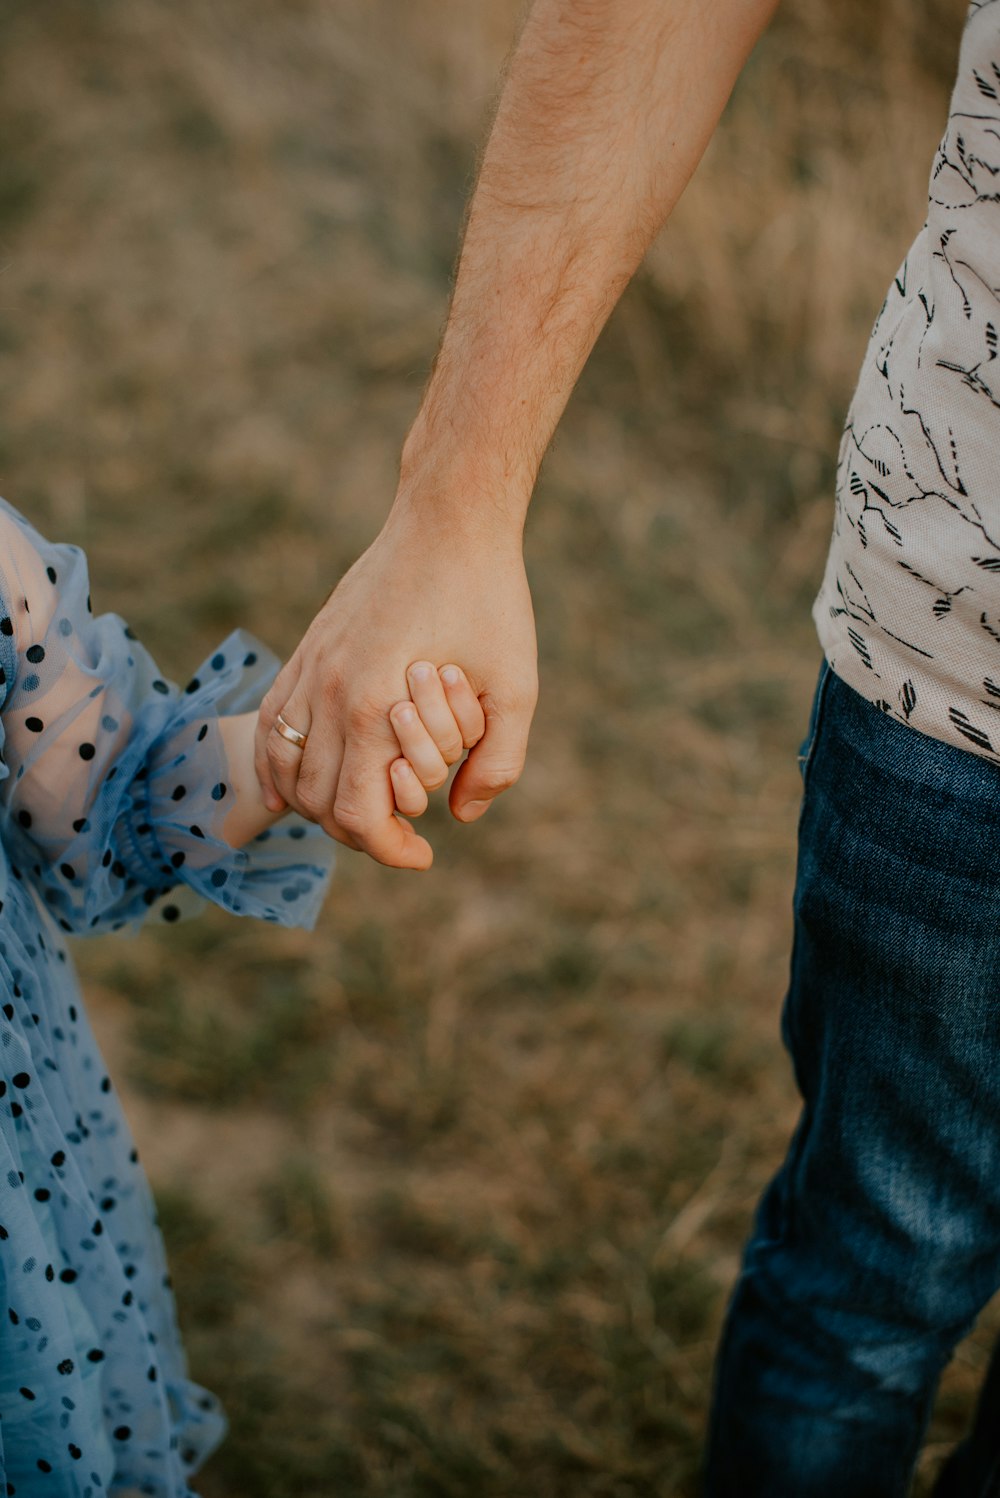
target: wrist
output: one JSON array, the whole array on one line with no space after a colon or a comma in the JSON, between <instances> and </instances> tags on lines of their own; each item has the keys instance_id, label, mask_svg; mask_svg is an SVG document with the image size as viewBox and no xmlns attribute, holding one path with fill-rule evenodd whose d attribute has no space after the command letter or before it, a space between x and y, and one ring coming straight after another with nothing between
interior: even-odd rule
<instances>
[{"instance_id":1,"label":"wrist","mask_svg":"<svg viewBox=\"0 0 1000 1498\"><path fill-rule=\"evenodd\" d=\"M421 412L404 442L401 458L399 486L391 514L398 519L411 518L424 527L439 528L449 535L479 540L493 539L497 544L521 545L525 520L534 485L537 464L479 440L472 434L458 434L446 424L444 430Z\"/></svg>"}]
</instances>

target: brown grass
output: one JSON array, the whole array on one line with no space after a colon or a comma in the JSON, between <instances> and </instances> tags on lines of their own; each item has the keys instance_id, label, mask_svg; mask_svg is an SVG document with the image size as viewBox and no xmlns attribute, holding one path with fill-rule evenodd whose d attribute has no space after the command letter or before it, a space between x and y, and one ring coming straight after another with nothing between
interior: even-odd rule
<instances>
[{"instance_id":1,"label":"brown grass","mask_svg":"<svg viewBox=\"0 0 1000 1498\"><path fill-rule=\"evenodd\" d=\"M527 536L541 647L542 698L522 785L473 830L431 812L435 871L413 880L346 855L319 933L273 933L214 915L171 932L81 948L93 1014L160 1202L194 1374L224 1397L234 1432L199 1480L206 1498L343 1494L384 1498L656 1498L693 1494L715 1335L755 1196L780 1158L796 1104L776 1025L786 972L798 783L795 761L819 656L808 611L828 539L835 444L871 319L921 217L930 154L943 123L962 10L957 0L803 1L780 16L752 59L698 176L598 345L544 468ZM287 653L335 579L374 533L391 499L399 448L435 347L468 176L518 8L505 0L188 2L54 0L7 6L0 27L7 81L0 104L1 490L49 532L89 547L98 604L126 614L175 678L237 622ZM923 1478L967 1418L989 1326L964 1345L945 1382Z\"/></svg>"}]
</instances>

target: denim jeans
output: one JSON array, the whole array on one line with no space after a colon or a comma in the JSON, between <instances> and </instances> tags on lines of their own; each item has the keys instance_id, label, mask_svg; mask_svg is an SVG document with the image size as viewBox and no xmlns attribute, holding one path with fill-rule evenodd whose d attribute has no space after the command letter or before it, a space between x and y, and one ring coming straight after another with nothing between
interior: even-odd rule
<instances>
[{"instance_id":1,"label":"denim jeans","mask_svg":"<svg viewBox=\"0 0 1000 1498\"><path fill-rule=\"evenodd\" d=\"M790 979L781 1025L804 1104L786 1158L760 1200L718 1353L706 1467L705 1498L902 1498L908 1490L941 1370L987 1300L1000 1286L1000 767L884 715L822 663L800 763L803 774ZM952 1456L936 1490L940 1498L1000 1496L1000 1359L984 1383L975 1431Z\"/></svg>"}]
</instances>

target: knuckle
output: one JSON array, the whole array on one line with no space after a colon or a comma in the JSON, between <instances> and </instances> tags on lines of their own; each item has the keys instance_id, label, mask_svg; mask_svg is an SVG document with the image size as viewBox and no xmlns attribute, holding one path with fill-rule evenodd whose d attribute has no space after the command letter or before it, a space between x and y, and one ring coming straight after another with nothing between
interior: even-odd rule
<instances>
[{"instance_id":1,"label":"knuckle","mask_svg":"<svg viewBox=\"0 0 1000 1498\"><path fill-rule=\"evenodd\" d=\"M454 763L461 757L464 752L464 742L460 739L455 739L438 746L443 758L448 766Z\"/></svg>"},{"instance_id":2,"label":"knuckle","mask_svg":"<svg viewBox=\"0 0 1000 1498\"><path fill-rule=\"evenodd\" d=\"M291 763L291 758L287 751L289 747L281 737L270 733L266 742L264 754L267 762L271 769L277 771L285 771Z\"/></svg>"},{"instance_id":3,"label":"knuckle","mask_svg":"<svg viewBox=\"0 0 1000 1498\"><path fill-rule=\"evenodd\" d=\"M381 727L383 712L368 701L363 701L351 706L348 710L346 717L347 728L354 735L367 735L377 723Z\"/></svg>"},{"instance_id":4,"label":"knuckle","mask_svg":"<svg viewBox=\"0 0 1000 1498\"><path fill-rule=\"evenodd\" d=\"M519 778L521 771L521 767L507 766L498 766L487 769L480 774L479 783L489 792L493 794L499 794L513 786Z\"/></svg>"},{"instance_id":5,"label":"knuckle","mask_svg":"<svg viewBox=\"0 0 1000 1498\"><path fill-rule=\"evenodd\" d=\"M352 802L338 799L334 804L333 813L337 825L350 835L359 838L363 836L365 831L365 818L357 805Z\"/></svg>"},{"instance_id":6,"label":"knuckle","mask_svg":"<svg viewBox=\"0 0 1000 1498\"><path fill-rule=\"evenodd\" d=\"M318 822L322 820L327 808L326 801L318 785L300 778L297 787L295 800L297 807L307 819Z\"/></svg>"}]
</instances>

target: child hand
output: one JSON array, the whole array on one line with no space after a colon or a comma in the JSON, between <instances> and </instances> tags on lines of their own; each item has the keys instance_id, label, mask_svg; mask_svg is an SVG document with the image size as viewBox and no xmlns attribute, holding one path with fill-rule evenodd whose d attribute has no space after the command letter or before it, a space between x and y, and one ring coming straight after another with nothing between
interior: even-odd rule
<instances>
[{"instance_id":1,"label":"child hand","mask_svg":"<svg viewBox=\"0 0 1000 1498\"><path fill-rule=\"evenodd\" d=\"M429 661L411 663L407 673L412 700L397 702L390 710L390 720L400 746L402 757L391 762L390 773L397 811L414 818L425 812L428 802L427 791L439 788L447 779L449 767L480 739L485 731L485 717L480 703L462 669L450 664L437 669Z\"/></svg>"}]
</instances>

